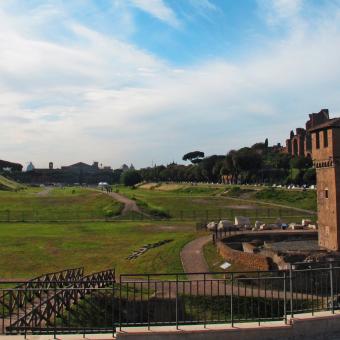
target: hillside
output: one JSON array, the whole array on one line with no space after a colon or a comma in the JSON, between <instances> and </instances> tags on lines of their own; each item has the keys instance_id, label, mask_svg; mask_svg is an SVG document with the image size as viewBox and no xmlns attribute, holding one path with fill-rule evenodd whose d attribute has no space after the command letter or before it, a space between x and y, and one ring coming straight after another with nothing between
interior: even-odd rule
<instances>
[{"instance_id":1,"label":"hillside","mask_svg":"<svg viewBox=\"0 0 340 340\"><path fill-rule=\"evenodd\" d=\"M13 191L19 190L23 188L24 188L24 186L14 181L8 179L3 176L0 175L0 190Z\"/></svg>"}]
</instances>

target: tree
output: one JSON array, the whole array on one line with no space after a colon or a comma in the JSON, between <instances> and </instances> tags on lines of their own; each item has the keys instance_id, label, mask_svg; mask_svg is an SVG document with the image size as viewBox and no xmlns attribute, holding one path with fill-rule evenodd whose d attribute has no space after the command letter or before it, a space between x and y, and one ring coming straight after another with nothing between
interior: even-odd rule
<instances>
[{"instance_id":1,"label":"tree","mask_svg":"<svg viewBox=\"0 0 340 340\"><path fill-rule=\"evenodd\" d=\"M311 168L307 169L303 176L303 180L304 184L311 185L315 184L316 182L316 172L315 168Z\"/></svg>"},{"instance_id":2,"label":"tree","mask_svg":"<svg viewBox=\"0 0 340 340\"><path fill-rule=\"evenodd\" d=\"M127 186L133 186L138 183L142 180L141 176L138 171L134 170L128 170L122 174L121 180L124 185Z\"/></svg>"},{"instance_id":3,"label":"tree","mask_svg":"<svg viewBox=\"0 0 340 340\"><path fill-rule=\"evenodd\" d=\"M112 178L112 182L115 183L119 183L121 178L122 172L123 172L122 169L117 169L113 170Z\"/></svg>"},{"instance_id":4,"label":"tree","mask_svg":"<svg viewBox=\"0 0 340 340\"><path fill-rule=\"evenodd\" d=\"M303 169L307 169L312 167L313 165L312 159L309 157L299 157L295 156L291 161L291 166L292 168Z\"/></svg>"},{"instance_id":5,"label":"tree","mask_svg":"<svg viewBox=\"0 0 340 340\"><path fill-rule=\"evenodd\" d=\"M269 145L268 138L266 138L265 140L265 144L264 142L266 148L268 148L268 143Z\"/></svg>"},{"instance_id":6,"label":"tree","mask_svg":"<svg viewBox=\"0 0 340 340\"><path fill-rule=\"evenodd\" d=\"M189 160L194 164L198 163L204 158L205 154L203 152L199 151L192 151L194 152L190 152L184 155L182 159L185 161Z\"/></svg>"}]
</instances>

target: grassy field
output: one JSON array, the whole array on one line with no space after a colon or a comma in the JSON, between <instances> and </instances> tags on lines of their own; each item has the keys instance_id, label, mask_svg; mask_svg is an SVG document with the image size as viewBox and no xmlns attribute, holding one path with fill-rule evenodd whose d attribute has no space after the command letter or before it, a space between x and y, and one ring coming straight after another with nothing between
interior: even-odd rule
<instances>
[{"instance_id":1,"label":"grassy field","mask_svg":"<svg viewBox=\"0 0 340 340\"><path fill-rule=\"evenodd\" d=\"M55 188L51 190L42 188L29 188L18 192L0 191L0 220L3 221L13 220L18 221L38 221L67 220L92 219L116 216L121 212L123 205L102 192L79 188Z\"/></svg>"},{"instance_id":2,"label":"grassy field","mask_svg":"<svg viewBox=\"0 0 340 340\"><path fill-rule=\"evenodd\" d=\"M22 223L0 224L0 237L1 241L0 254L0 278L29 278L44 273L73 267L84 266L87 273L115 267L118 272L132 273L159 272L182 272L179 252L186 243L199 236L191 224L174 225L169 223L115 222L97 222L95 223L76 223L30 224ZM160 247L151 249L135 260L126 260L127 256L147 243L154 243L167 239L174 240Z\"/></svg>"},{"instance_id":3,"label":"grassy field","mask_svg":"<svg viewBox=\"0 0 340 340\"><path fill-rule=\"evenodd\" d=\"M229 189L223 194L227 197L232 197L241 199L254 200L261 202L265 202L284 205L296 208L304 209L314 211L317 209L316 194L316 190L308 190L304 191L300 190L292 190L273 188L269 188L247 187L234 186Z\"/></svg>"},{"instance_id":4,"label":"grassy field","mask_svg":"<svg viewBox=\"0 0 340 340\"><path fill-rule=\"evenodd\" d=\"M14 181L10 180L5 177L0 175L0 190L17 191L25 188L26 187Z\"/></svg>"},{"instance_id":5,"label":"grassy field","mask_svg":"<svg viewBox=\"0 0 340 340\"><path fill-rule=\"evenodd\" d=\"M301 208L316 211L316 197L314 191L299 191L277 190L255 187L241 187L217 185L196 185L162 184L148 183L135 188L120 187L116 188L123 194L131 198L136 200L137 204L146 212L151 209L157 211L173 218L203 220L227 218L232 220L235 215L239 215L248 216L253 218L270 219L282 216L297 216L302 217L304 213L294 211L295 208Z\"/></svg>"}]
</instances>

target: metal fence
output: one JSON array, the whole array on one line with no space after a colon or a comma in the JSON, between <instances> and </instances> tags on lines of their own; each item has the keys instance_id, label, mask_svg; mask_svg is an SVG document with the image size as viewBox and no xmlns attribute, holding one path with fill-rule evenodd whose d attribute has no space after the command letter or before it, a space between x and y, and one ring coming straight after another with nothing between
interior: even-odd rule
<instances>
[{"instance_id":1,"label":"metal fence","mask_svg":"<svg viewBox=\"0 0 340 340\"><path fill-rule=\"evenodd\" d=\"M2 334L43 334L76 333L84 333L115 332L123 327L140 326L149 327L164 325L179 325L220 323L233 325L240 322L255 321L259 324L268 320L281 320L287 322L288 318L298 313L313 313L317 311L334 311L340 308L340 264L331 262L322 264L296 264L286 271L211 273L171 274L123 274L116 278L113 270L109 270L82 277L75 280L47 282L32 286L27 284L16 286L9 282L0 291L0 329Z\"/></svg>"},{"instance_id":2,"label":"metal fence","mask_svg":"<svg viewBox=\"0 0 340 340\"><path fill-rule=\"evenodd\" d=\"M0 222L53 222L91 221L138 220L165 220L188 221L218 221L224 219L234 220L235 216L247 216L254 222L257 220L266 221L275 221L278 217L288 222L301 220L303 218L308 218L315 220L316 216L314 212L305 212L291 208L269 208L263 207L251 209L232 209L228 208L220 209L174 210L157 210L150 212L130 212L126 214L113 216L107 216L103 213L86 210L46 210L42 211L36 210L0 210Z\"/></svg>"}]
</instances>

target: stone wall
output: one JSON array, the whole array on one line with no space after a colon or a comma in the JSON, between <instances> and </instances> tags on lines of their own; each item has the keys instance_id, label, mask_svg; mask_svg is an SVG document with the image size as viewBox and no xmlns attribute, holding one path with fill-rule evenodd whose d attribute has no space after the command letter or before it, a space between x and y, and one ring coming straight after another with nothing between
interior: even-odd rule
<instances>
[{"instance_id":1,"label":"stone wall","mask_svg":"<svg viewBox=\"0 0 340 340\"><path fill-rule=\"evenodd\" d=\"M267 258L259 254L245 253L241 251L234 250L222 242L218 240L216 244L219 254L228 262L238 265L242 266L246 270L262 270L264 271L269 270L269 263Z\"/></svg>"}]
</instances>

